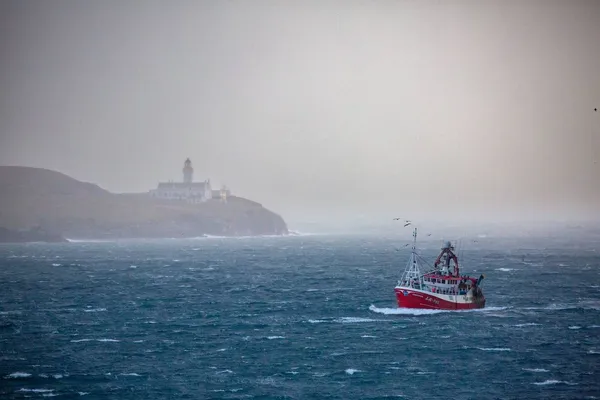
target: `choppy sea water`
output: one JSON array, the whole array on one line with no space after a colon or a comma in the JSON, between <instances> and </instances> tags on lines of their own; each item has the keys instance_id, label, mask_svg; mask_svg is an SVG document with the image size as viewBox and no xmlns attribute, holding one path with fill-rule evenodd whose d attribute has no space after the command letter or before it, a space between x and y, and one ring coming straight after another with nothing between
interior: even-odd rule
<instances>
[{"instance_id":1,"label":"choppy sea water","mask_svg":"<svg viewBox=\"0 0 600 400\"><path fill-rule=\"evenodd\" d=\"M164 399L311 398L348 399L400 398L415 399L457 398L497 399L534 398L571 399L600 397L600 241L596 238L481 238L464 246L463 272L484 275L487 309L462 312L405 311L396 309L393 288L409 254L394 238L371 235L314 236L269 238L175 240L92 243L0 245L0 397L8 399L53 397L72 398ZM436 257L441 240L423 241L421 253L431 261Z\"/></svg>"}]
</instances>

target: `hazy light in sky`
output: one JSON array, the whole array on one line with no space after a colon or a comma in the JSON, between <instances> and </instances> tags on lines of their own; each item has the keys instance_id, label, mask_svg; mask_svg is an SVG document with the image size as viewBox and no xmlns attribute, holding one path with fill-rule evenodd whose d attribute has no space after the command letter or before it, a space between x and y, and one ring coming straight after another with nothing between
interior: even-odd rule
<instances>
[{"instance_id":1,"label":"hazy light in sky","mask_svg":"<svg viewBox=\"0 0 600 400\"><path fill-rule=\"evenodd\" d=\"M343 1L335 2L221 1L37 2L5 1L0 4L0 164L39 166L56 170L114 191L147 191L160 180L180 179L184 158L193 159L196 179L229 185L233 192L260 202L284 215L357 214L475 212L493 217L496 213L600 215L600 113L593 110L600 106L600 3L596 1Z\"/></svg>"}]
</instances>

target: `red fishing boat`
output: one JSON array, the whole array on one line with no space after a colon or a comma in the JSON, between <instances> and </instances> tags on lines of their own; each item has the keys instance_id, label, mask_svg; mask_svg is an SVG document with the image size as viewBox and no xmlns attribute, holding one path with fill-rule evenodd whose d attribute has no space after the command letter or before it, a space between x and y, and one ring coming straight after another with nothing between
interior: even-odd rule
<instances>
[{"instance_id":1,"label":"red fishing boat","mask_svg":"<svg viewBox=\"0 0 600 400\"><path fill-rule=\"evenodd\" d=\"M417 228L413 232L413 244L411 254L405 270L395 289L398 307L403 308L433 309L440 310L456 310L477 309L485 307L485 297L481 288L482 275L478 278L460 274L458 258L454 252L454 246L449 242L445 243L432 268L428 268L424 274L421 270L421 264L427 264L416 251Z\"/></svg>"}]
</instances>

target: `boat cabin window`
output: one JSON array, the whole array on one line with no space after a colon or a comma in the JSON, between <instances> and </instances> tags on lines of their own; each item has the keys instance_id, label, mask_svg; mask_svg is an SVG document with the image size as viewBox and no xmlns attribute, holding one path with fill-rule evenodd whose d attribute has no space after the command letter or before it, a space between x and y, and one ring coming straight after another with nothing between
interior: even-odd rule
<instances>
[{"instance_id":1,"label":"boat cabin window","mask_svg":"<svg viewBox=\"0 0 600 400\"><path fill-rule=\"evenodd\" d=\"M442 280L442 283L445 284L446 283L445 280Z\"/></svg>"}]
</instances>

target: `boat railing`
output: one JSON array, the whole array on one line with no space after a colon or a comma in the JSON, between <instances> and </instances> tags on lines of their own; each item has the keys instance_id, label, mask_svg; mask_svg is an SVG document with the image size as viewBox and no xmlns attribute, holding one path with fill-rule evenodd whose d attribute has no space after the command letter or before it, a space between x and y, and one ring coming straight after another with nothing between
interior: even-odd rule
<instances>
[{"instance_id":1,"label":"boat railing","mask_svg":"<svg viewBox=\"0 0 600 400\"><path fill-rule=\"evenodd\" d=\"M424 285L422 289L433 293L448 295L467 295L469 291L468 289L460 289L456 287L450 287L446 288L429 285Z\"/></svg>"}]
</instances>

